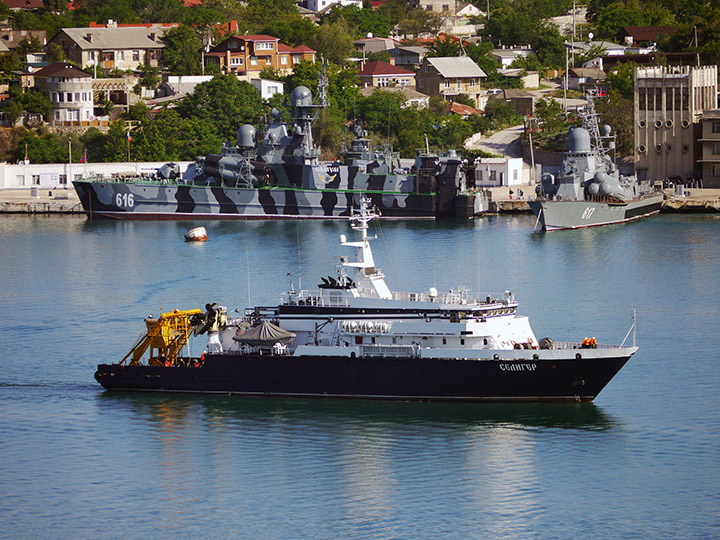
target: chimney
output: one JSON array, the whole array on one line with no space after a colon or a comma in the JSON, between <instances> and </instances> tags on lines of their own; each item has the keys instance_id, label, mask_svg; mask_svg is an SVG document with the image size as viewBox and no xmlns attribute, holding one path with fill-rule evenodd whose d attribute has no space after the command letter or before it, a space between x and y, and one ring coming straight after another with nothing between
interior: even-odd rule
<instances>
[{"instance_id":1,"label":"chimney","mask_svg":"<svg viewBox=\"0 0 720 540\"><path fill-rule=\"evenodd\" d=\"M93 40L94 38L92 33L88 33L86 36L86 40L90 43L93 43Z\"/></svg>"},{"instance_id":2,"label":"chimney","mask_svg":"<svg viewBox=\"0 0 720 540\"><path fill-rule=\"evenodd\" d=\"M150 39L153 41L157 41L157 34L155 32L151 32L153 33L150 33Z\"/></svg>"},{"instance_id":3,"label":"chimney","mask_svg":"<svg viewBox=\"0 0 720 540\"><path fill-rule=\"evenodd\" d=\"M108 21L106 27L109 28L117 28L117 22L111 19L108 19Z\"/></svg>"},{"instance_id":4,"label":"chimney","mask_svg":"<svg viewBox=\"0 0 720 540\"><path fill-rule=\"evenodd\" d=\"M389 59L389 64L393 66L397 65L396 64L396 60L395 57L391 56Z\"/></svg>"}]
</instances>

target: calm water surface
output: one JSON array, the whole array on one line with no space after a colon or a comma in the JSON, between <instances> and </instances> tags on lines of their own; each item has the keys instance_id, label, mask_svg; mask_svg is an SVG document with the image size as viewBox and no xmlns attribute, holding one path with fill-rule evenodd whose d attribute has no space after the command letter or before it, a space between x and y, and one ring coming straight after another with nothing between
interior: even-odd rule
<instances>
[{"instance_id":1,"label":"calm water surface","mask_svg":"<svg viewBox=\"0 0 720 540\"><path fill-rule=\"evenodd\" d=\"M0 216L0 537L10 539L387 538L699 538L720 538L720 381L717 346L720 319L720 219L712 216L660 217L620 226L532 235L532 217L493 217L473 222L382 222L375 245L376 259L394 290L463 287L490 292L514 291L537 336L568 340L594 336L602 343L620 343L630 327L632 307L637 308L639 352L592 404L439 404L318 401L211 396L105 393L92 377L96 363L119 360L128 351L147 314L219 301L230 309L275 302L291 281L308 289L335 270L339 234L350 234L345 222L125 223L62 217ZM211 241L200 246L182 242L183 234L195 224L207 227Z\"/></svg>"}]
</instances>

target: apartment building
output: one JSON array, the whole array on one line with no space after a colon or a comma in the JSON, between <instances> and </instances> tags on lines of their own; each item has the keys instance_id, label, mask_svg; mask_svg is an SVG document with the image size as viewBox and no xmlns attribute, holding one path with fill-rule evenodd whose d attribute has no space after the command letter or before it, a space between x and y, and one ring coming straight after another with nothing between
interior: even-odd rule
<instances>
[{"instance_id":1,"label":"apartment building","mask_svg":"<svg viewBox=\"0 0 720 540\"><path fill-rule=\"evenodd\" d=\"M717 66L696 66L669 67L659 66L635 69L634 117L635 167L639 178L657 180L671 178L693 178L697 171L696 162L695 139L703 111L717 109Z\"/></svg>"}]
</instances>

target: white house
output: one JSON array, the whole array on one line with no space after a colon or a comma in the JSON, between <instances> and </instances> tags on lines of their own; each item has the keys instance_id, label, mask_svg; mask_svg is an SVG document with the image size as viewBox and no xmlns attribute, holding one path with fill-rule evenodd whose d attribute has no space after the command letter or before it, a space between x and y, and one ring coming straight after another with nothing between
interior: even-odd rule
<instances>
[{"instance_id":1,"label":"white house","mask_svg":"<svg viewBox=\"0 0 720 540\"><path fill-rule=\"evenodd\" d=\"M307 0L307 9L311 11L316 12L321 11L333 5L337 4L344 7L350 5L354 5L361 9L363 8L363 0Z\"/></svg>"},{"instance_id":2,"label":"white house","mask_svg":"<svg viewBox=\"0 0 720 540\"><path fill-rule=\"evenodd\" d=\"M34 72L35 86L50 99L52 106L50 124L78 125L82 122L88 122L93 119L93 96L92 75L70 64L63 62L55 62Z\"/></svg>"},{"instance_id":3,"label":"white house","mask_svg":"<svg viewBox=\"0 0 720 540\"><path fill-rule=\"evenodd\" d=\"M475 162L475 181L476 187L489 187L512 186L521 185L523 182L523 158L477 158Z\"/></svg>"},{"instance_id":4,"label":"white house","mask_svg":"<svg viewBox=\"0 0 720 540\"><path fill-rule=\"evenodd\" d=\"M284 84L278 81L261 79L254 79L250 81L253 86L260 92L262 99L270 99L273 95L278 94L284 94Z\"/></svg>"}]
</instances>

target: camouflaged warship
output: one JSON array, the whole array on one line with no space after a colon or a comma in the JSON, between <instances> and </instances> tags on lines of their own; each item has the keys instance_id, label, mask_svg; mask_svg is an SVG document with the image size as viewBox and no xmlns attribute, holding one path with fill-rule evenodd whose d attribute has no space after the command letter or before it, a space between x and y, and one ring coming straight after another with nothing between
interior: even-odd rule
<instances>
[{"instance_id":1,"label":"camouflaged warship","mask_svg":"<svg viewBox=\"0 0 720 540\"><path fill-rule=\"evenodd\" d=\"M638 181L634 175L628 176L621 175L609 154L616 147L610 126L605 125L600 129L592 97L581 114L583 127L570 128L567 150L558 174L543 173L541 183L536 186L536 199L527 202L537 217L535 228L540 224L545 231L591 227L626 222L658 213L664 196L654 191L650 181Z\"/></svg>"},{"instance_id":2,"label":"camouflaged warship","mask_svg":"<svg viewBox=\"0 0 720 540\"><path fill-rule=\"evenodd\" d=\"M361 197L367 196L386 218L430 218L442 216L472 217L487 210L489 200L486 192L470 190L466 186L465 162L453 152L446 154L419 153L411 171L401 167L399 155L388 148L373 150L364 131L359 126L341 161L320 162L320 149L313 142L312 124L320 109L325 106L324 85L320 83L318 101L314 103L309 89L300 85L291 92L290 102L293 114L292 123L283 123L281 113L275 108L261 142L256 143L256 128L245 124L238 129L236 144L225 143L220 153L200 158L181 175L177 164L167 164L151 176L126 179L91 178L73 182L83 207L89 217L138 219L346 218L359 205Z\"/></svg>"}]
</instances>

